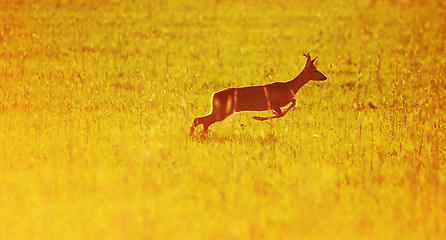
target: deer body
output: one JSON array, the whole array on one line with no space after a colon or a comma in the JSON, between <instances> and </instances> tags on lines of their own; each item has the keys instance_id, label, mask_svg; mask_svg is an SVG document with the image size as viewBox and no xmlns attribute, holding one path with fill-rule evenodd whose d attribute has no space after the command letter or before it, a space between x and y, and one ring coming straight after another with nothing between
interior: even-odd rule
<instances>
[{"instance_id":1,"label":"deer body","mask_svg":"<svg viewBox=\"0 0 446 240\"><path fill-rule=\"evenodd\" d=\"M212 104L211 112L207 115L194 119L190 134L192 134L196 126L202 124L206 133L209 126L218 121L222 121L235 112L248 111L262 111L273 110L275 116L265 117L254 116L253 119L262 121L264 120L283 117L296 103L294 96L300 88L311 80L316 80L323 81L327 79L323 74L318 71L314 65L316 58L312 60L309 54L304 54L307 58L307 62L303 71L291 81L283 82L276 82L264 85L258 85L235 88L229 88L214 93L211 100ZM281 107L291 104L284 112L282 112Z\"/></svg>"}]
</instances>

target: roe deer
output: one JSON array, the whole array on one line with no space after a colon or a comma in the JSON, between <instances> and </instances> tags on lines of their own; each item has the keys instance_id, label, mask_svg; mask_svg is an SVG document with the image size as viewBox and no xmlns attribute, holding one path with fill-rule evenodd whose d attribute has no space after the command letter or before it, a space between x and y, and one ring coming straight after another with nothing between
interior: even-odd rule
<instances>
[{"instance_id":1,"label":"roe deer","mask_svg":"<svg viewBox=\"0 0 446 240\"><path fill-rule=\"evenodd\" d=\"M324 81L328 78L318 71L314 64L317 58L311 59L309 52L302 54L307 58L305 66L301 73L292 80L285 82L276 82L265 85L258 85L235 88L230 88L223 90L214 93L211 100L212 104L211 112L207 115L194 119L190 133L191 136L198 125L203 124L204 132L208 131L209 126L218 121L222 121L235 112L246 111L260 111L273 110L275 115L267 117L255 116L252 118L259 121L283 117L296 103L294 96L300 88L311 80ZM292 103L282 112L281 108L289 104Z\"/></svg>"}]
</instances>

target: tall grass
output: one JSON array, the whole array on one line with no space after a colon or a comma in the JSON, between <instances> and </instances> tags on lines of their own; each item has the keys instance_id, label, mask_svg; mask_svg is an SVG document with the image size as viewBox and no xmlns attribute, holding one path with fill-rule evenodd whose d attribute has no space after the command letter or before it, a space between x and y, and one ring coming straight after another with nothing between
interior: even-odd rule
<instances>
[{"instance_id":1,"label":"tall grass","mask_svg":"<svg viewBox=\"0 0 446 240\"><path fill-rule=\"evenodd\" d=\"M446 5L441 1L299 1L291 3L287 1L25 1L0 2L0 239L296 239L394 239L443 239L446 235L446 194L444 97L446 93L445 74ZM252 121L252 113L240 113L211 126L209 134L200 133L200 127L192 137L187 136L193 118L209 112L211 93L224 88L289 80L301 71L305 59L299 55L306 50L318 57L318 67L328 78L326 82L306 84L296 95L297 106L283 118L266 122Z\"/></svg>"}]
</instances>

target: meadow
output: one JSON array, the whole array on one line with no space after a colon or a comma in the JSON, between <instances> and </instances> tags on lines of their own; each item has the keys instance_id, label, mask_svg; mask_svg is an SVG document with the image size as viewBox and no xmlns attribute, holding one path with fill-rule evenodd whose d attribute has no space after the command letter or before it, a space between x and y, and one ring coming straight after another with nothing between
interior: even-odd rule
<instances>
[{"instance_id":1,"label":"meadow","mask_svg":"<svg viewBox=\"0 0 446 240\"><path fill-rule=\"evenodd\" d=\"M0 239L397 239L446 239L445 97L446 93L446 3L442 1L392 0L355 1L351 0L254 1L154 0L143 1L83 0L15 0L0 2ZM188 136L192 120L209 112L211 93L225 88L291 80L302 70L305 62L304 50L318 57L317 68L329 78L324 82L310 82L296 94L297 106L282 118L262 122L253 120L254 112L239 113L211 126L208 135L199 127L192 136Z\"/></svg>"}]
</instances>

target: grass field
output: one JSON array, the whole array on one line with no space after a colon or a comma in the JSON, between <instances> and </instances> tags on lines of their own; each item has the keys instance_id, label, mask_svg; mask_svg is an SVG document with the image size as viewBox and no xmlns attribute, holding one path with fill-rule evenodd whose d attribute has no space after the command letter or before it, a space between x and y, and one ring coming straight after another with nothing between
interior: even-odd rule
<instances>
[{"instance_id":1,"label":"grass field","mask_svg":"<svg viewBox=\"0 0 446 240\"><path fill-rule=\"evenodd\" d=\"M398 239L446 239L446 131L445 127L446 81L446 4L442 1L391 0L387 1L319 0L297 1L105 1L24 0L0 1L0 239ZM329 78L324 82L310 82L296 94L297 106L283 118L261 122L250 118L258 113L248 112L237 114L211 126L209 134L203 134L200 126L192 137L188 136L192 120L209 112L211 93L225 88L290 80L302 70L305 62L304 50L318 57L317 67Z\"/></svg>"}]
</instances>

